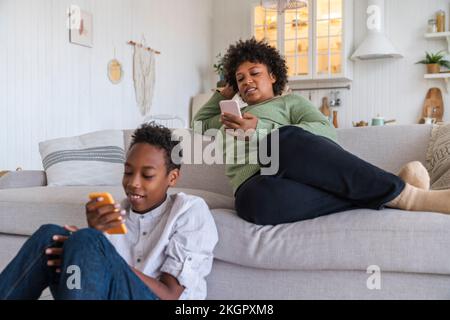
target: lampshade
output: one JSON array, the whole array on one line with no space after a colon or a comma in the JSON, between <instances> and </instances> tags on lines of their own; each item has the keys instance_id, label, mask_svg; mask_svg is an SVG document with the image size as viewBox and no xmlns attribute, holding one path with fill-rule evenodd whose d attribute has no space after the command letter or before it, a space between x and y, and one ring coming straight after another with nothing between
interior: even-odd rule
<instances>
[{"instance_id":1,"label":"lampshade","mask_svg":"<svg viewBox=\"0 0 450 320\"><path fill-rule=\"evenodd\" d=\"M352 56L351 60L368 60L394 58L402 58L403 56L395 47L391 41L386 35L384 29L385 1L383 0L367 0L367 24L366 22L367 30L367 34L363 42L359 46Z\"/></svg>"},{"instance_id":2,"label":"lampshade","mask_svg":"<svg viewBox=\"0 0 450 320\"><path fill-rule=\"evenodd\" d=\"M306 7L308 5L308 1L306 0L261 0L261 6L267 9L271 9L276 10L280 13L284 12L285 10L294 9L298 9Z\"/></svg>"}]
</instances>

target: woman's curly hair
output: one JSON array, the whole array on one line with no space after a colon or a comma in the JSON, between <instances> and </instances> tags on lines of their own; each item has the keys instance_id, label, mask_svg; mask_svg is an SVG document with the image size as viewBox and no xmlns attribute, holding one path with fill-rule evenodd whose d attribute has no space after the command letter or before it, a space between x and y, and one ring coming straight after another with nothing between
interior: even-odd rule
<instances>
[{"instance_id":1,"label":"woman's curly hair","mask_svg":"<svg viewBox=\"0 0 450 320\"><path fill-rule=\"evenodd\" d=\"M275 76L276 80L273 86L274 94L276 95L281 95L288 81L287 68L285 60L276 49L264 41L257 41L254 37L245 41L239 40L235 45L231 45L228 50L223 59L225 78L228 84L232 86L237 93L238 89L238 85L236 79L236 71L241 64L247 61L263 64L267 66L269 74L271 73Z\"/></svg>"}]
</instances>

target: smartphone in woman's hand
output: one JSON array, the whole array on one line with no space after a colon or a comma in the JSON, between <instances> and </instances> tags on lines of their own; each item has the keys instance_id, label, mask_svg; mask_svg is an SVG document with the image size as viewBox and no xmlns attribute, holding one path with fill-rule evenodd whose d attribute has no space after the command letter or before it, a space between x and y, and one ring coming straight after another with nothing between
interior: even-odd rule
<instances>
[{"instance_id":1,"label":"smartphone in woman's hand","mask_svg":"<svg viewBox=\"0 0 450 320\"><path fill-rule=\"evenodd\" d=\"M228 113L240 117L238 118L242 118L242 116L240 108L238 102L234 100L223 100L219 102L220 108L222 113Z\"/></svg>"}]
</instances>

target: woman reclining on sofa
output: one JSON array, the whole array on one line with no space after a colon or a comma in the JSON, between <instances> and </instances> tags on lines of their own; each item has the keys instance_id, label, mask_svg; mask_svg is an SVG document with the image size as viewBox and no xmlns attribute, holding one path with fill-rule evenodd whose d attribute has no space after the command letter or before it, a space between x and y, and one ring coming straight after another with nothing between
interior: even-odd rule
<instances>
[{"instance_id":1,"label":"woman reclining on sofa","mask_svg":"<svg viewBox=\"0 0 450 320\"><path fill-rule=\"evenodd\" d=\"M256 224L273 225L299 221L348 210L363 208L379 210L386 206L405 210L450 213L450 190L436 191L429 191L429 174L419 161L406 164L398 176L387 172L355 156L339 146L335 129L325 117L307 100L295 94L281 95L287 83L287 69L285 61L275 49L267 44L254 39L240 41L230 47L224 58L225 76L228 85L221 91L214 94L193 119L194 123L200 121L203 132L211 128L221 129L222 134L230 129L245 131L247 140L254 132L268 131L267 141L271 141L270 137L276 129L279 136L279 171L274 175L261 175L262 164L237 163L226 164L226 174L230 179L235 195L235 206L239 217ZM243 118L227 113L221 114L219 105L220 101L232 98L237 92L248 105L243 110ZM269 143L269 150L274 148Z\"/></svg>"}]
</instances>

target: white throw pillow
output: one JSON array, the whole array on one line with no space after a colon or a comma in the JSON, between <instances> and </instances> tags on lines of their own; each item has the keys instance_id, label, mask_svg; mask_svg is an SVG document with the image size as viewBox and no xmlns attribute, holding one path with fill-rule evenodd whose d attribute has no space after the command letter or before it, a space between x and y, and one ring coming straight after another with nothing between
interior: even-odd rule
<instances>
[{"instance_id":1,"label":"white throw pillow","mask_svg":"<svg viewBox=\"0 0 450 320\"><path fill-rule=\"evenodd\" d=\"M123 132L119 130L106 130L73 137L55 139L39 143L39 147L44 169L46 172L48 186L80 186L89 185L94 186L107 185L112 186L121 184L125 159L124 142Z\"/></svg>"}]
</instances>

